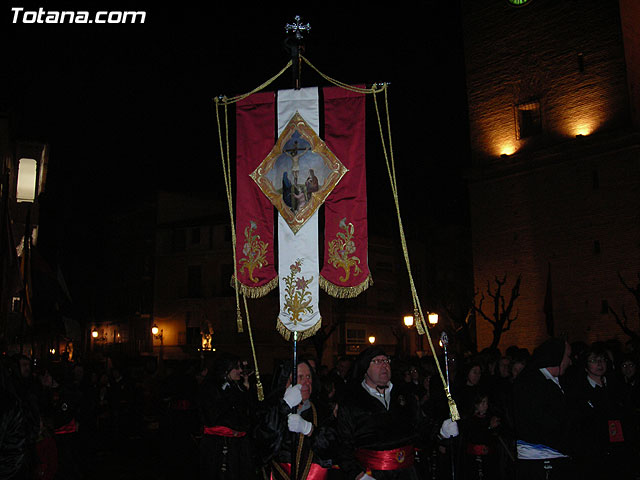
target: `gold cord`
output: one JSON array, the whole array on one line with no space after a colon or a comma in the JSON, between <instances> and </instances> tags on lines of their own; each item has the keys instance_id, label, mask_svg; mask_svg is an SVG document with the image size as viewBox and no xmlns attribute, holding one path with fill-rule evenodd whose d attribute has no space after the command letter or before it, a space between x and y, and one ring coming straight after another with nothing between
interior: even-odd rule
<instances>
[{"instance_id":1,"label":"gold cord","mask_svg":"<svg viewBox=\"0 0 640 480\"><path fill-rule=\"evenodd\" d=\"M259 401L264 401L264 394L263 387L261 382L257 359L255 346L252 334L252 330L251 326L249 313L247 299L246 295L243 295L246 319L250 342L252 353L255 369L256 377L256 381L257 397Z\"/></svg>"}]
</instances>

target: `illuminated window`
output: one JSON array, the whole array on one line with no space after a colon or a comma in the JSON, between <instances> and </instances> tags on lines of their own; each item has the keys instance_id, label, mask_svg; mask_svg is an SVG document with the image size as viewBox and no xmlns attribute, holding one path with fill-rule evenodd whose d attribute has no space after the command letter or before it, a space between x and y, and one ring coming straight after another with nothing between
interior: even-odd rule
<instances>
[{"instance_id":1,"label":"illuminated window","mask_svg":"<svg viewBox=\"0 0 640 480\"><path fill-rule=\"evenodd\" d=\"M541 116L540 111L540 105L539 101L532 101L516 105L517 137L519 139L525 139L540 134L542 130Z\"/></svg>"},{"instance_id":2,"label":"illuminated window","mask_svg":"<svg viewBox=\"0 0 640 480\"><path fill-rule=\"evenodd\" d=\"M17 194L16 196L18 202L33 202L35 198L36 194L37 166L36 159L21 158L19 161L18 170Z\"/></svg>"}]
</instances>

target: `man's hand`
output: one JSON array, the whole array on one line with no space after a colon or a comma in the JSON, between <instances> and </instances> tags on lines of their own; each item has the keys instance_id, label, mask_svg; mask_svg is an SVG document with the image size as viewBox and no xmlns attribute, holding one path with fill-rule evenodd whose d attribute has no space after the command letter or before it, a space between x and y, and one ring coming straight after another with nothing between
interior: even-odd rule
<instances>
[{"instance_id":1,"label":"man's hand","mask_svg":"<svg viewBox=\"0 0 640 480\"><path fill-rule=\"evenodd\" d=\"M289 431L296 433L301 433L304 435L309 435L313 427L312 423L305 420L298 414L288 414L288 425Z\"/></svg>"},{"instance_id":2,"label":"man's hand","mask_svg":"<svg viewBox=\"0 0 640 480\"><path fill-rule=\"evenodd\" d=\"M440 434L442 438L449 438L453 437L458 436L459 432L457 423L447 418L443 423L440 430Z\"/></svg>"},{"instance_id":3,"label":"man's hand","mask_svg":"<svg viewBox=\"0 0 640 480\"><path fill-rule=\"evenodd\" d=\"M291 409L297 406L302 402L302 398L301 391L302 386L300 384L293 386L289 386L286 390L283 399L288 404Z\"/></svg>"}]
</instances>

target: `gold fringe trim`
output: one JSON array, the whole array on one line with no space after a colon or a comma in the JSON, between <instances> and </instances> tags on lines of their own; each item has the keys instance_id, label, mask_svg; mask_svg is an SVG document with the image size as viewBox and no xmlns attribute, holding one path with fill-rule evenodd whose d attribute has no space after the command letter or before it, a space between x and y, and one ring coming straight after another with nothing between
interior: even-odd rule
<instances>
[{"instance_id":1,"label":"gold fringe trim","mask_svg":"<svg viewBox=\"0 0 640 480\"><path fill-rule=\"evenodd\" d=\"M355 298L373 285L373 280L370 273L365 280L359 285L348 287L339 286L331 282L321 275L319 278L319 285L325 292L334 297L342 299L349 298Z\"/></svg>"},{"instance_id":2,"label":"gold fringe trim","mask_svg":"<svg viewBox=\"0 0 640 480\"><path fill-rule=\"evenodd\" d=\"M238 284L240 289L240 293L248 298L255 299L260 298L265 296L273 290L278 287L279 281L278 275L272 279L272 280L265 284L259 287L251 287L244 284L238 281ZM230 282L231 287L235 289L236 283L233 275Z\"/></svg>"},{"instance_id":3,"label":"gold fringe trim","mask_svg":"<svg viewBox=\"0 0 640 480\"><path fill-rule=\"evenodd\" d=\"M300 341L310 337L317 333L321 327L322 319L320 318L317 323L313 326L306 330L297 332L298 336L297 340ZM285 340L289 341L291 337L292 332L288 329L286 327L278 316L276 327L277 331L282 335Z\"/></svg>"}]
</instances>

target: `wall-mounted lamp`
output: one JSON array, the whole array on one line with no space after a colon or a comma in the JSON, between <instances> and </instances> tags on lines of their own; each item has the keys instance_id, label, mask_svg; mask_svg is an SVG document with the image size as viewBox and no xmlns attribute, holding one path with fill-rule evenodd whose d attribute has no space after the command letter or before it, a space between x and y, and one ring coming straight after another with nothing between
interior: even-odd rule
<instances>
[{"instance_id":1,"label":"wall-mounted lamp","mask_svg":"<svg viewBox=\"0 0 640 480\"><path fill-rule=\"evenodd\" d=\"M373 345L375 343L376 339L376 337L372 335L368 337L368 340L371 345Z\"/></svg>"},{"instance_id":2,"label":"wall-mounted lamp","mask_svg":"<svg viewBox=\"0 0 640 480\"><path fill-rule=\"evenodd\" d=\"M97 329L94 328L91 332L91 335L93 339L97 339L99 334L97 330Z\"/></svg>"},{"instance_id":3,"label":"wall-mounted lamp","mask_svg":"<svg viewBox=\"0 0 640 480\"><path fill-rule=\"evenodd\" d=\"M155 324L153 324L151 328L151 333L153 334L154 338L159 339L161 343L162 346L163 342L163 329L161 329Z\"/></svg>"},{"instance_id":4,"label":"wall-mounted lamp","mask_svg":"<svg viewBox=\"0 0 640 480\"><path fill-rule=\"evenodd\" d=\"M414 324L414 317L411 315L405 315L403 318L404 325L409 328L411 328Z\"/></svg>"}]
</instances>

